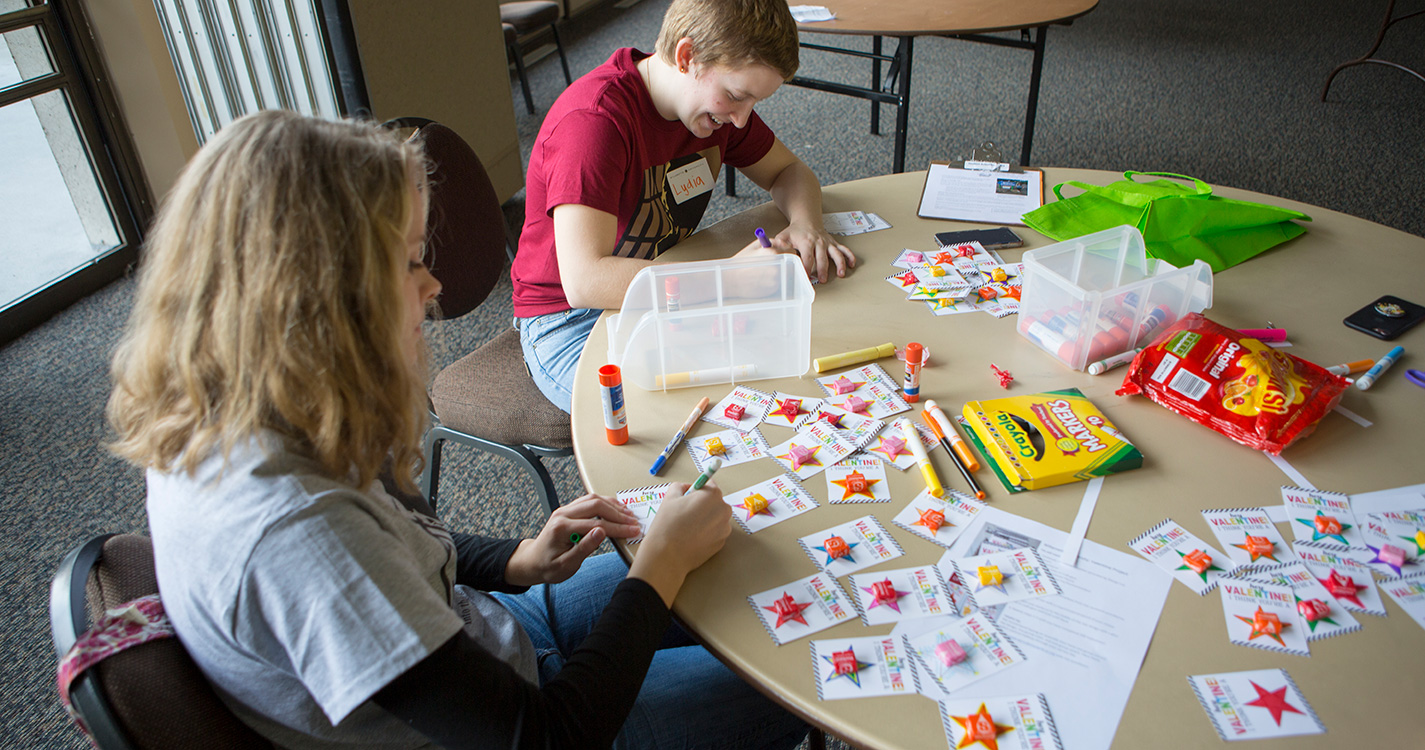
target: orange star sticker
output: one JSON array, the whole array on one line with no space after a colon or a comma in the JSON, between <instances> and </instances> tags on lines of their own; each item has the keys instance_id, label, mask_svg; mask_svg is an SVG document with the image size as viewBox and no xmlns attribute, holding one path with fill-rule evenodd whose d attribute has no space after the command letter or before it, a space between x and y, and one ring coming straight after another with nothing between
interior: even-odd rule
<instances>
[{"instance_id":1,"label":"orange star sticker","mask_svg":"<svg viewBox=\"0 0 1425 750\"><path fill-rule=\"evenodd\" d=\"M869 479L858 471L852 471L844 479L831 480L832 483L842 487L844 491L842 500L847 500L858 494L872 499L876 499L872 487L882 480L876 479Z\"/></svg>"},{"instance_id":2,"label":"orange star sticker","mask_svg":"<svg viewBox=\"0 0 1425 750\"><path fill-rule=\"evenodd\" d=\"M1283 623L1277 614L1265 611L1259 606L1251 619L1237 615L1237 619L1252 626L1249 641L1263 635L1270 637L1280 645L1285 646L1282 634L1285 628L1290 626L1290 623Z\"/></svg>"},{"instance_id":3,"label":"orange star sticker","mask_svg":"<svg viewBox=\"0 0 1425 750\"><path fill-rule=\"evenodd\" d=\"M996 724L988 712L983 702L977 712L965 717L951 717L964 731L964 736L956 746L956 750L961 750L977 743L981 744L988 750L998 750L997 737L1001 734L1012 731L1015 727Z\"/></svg>"},{"instance_id":4,"label":"orange star sticker","mask_svg":"<svg viewBox=\"0 0 1425 750\"><path fill-rule=\"evenodd\" d=\"M934 508L929 508L920 512L919 519L911 525L920 525L926 527L932 535L935 535L940 527L946 524L944 513Z\"/></svg>"}]
</instances>

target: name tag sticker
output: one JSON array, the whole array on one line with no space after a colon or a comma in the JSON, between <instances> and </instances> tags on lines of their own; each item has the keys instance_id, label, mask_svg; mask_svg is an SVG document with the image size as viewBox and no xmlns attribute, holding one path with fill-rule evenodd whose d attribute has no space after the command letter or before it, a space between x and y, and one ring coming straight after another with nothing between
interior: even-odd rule
<instances>
[{"instance_id":1,"label":"name tag sticker","mask_svg":"<svg viewBox=\"0 0 1425 750\"><path fill-rule=\"evenodd\" d=\"M713 187L714 181L707 160L702 157L693 162L668 172L666 177L669 188L676 202L680 204L689 199L710 191Z\"/></svg>"}]
</instances>

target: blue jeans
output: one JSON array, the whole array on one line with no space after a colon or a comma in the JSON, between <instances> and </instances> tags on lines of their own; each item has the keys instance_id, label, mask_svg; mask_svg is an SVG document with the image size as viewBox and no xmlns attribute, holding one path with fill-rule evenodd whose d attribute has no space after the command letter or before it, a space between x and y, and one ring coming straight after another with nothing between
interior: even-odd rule
<instances>
[{"instance_id":1,"label":"blue jeans","mask_svg":"<svg viewBox=\"0 0 1425 750\"><path fill-rule=\"evenodd\" d=\"M737 677L676 625L670 628L653 659L636 702L613 746L619 750L646 748L795 748L806 735L808 726ZM552 629L542 584L518 595L493 594L519 621L532 640L537 653L541 684L549 681L563 668L564 662L596 624L615 587L627 576L627 568L617 554L603 554L589 558L571 579L553 586L557 628Z\"/></svg>"},{"instance_id":2,"label":"blue jeans","mask_svg":"<svg viewBox=\"0 0 1425 750\"><path fill-rule=\"evenodd\" d=\"M525 361L538 388L551 402L567 413L571 411L573 379L576 367L588 337L603 311L596 309L572 309L568 310L515 320L520 332L521 346Z\"/></svg>"}]
</instances>

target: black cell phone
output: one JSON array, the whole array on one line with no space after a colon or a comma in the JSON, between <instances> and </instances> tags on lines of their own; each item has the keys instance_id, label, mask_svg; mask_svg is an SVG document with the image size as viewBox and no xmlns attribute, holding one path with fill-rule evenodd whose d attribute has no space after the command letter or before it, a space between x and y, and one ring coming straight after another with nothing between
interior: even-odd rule
<instances>
[{"instance_id":1,"label":"black cell phone","mask_svg":"<svg viewBox=\"0 0 1425 750\"><path fill-rule=\"evenodd\" d=\"M1347 326L1384 340L1392 340L1425 318L1425 307L1410 302L1390 295L1386 295L1348 316L1343 322Z\"/></svg>"},{"instance_id":2,"label":"black cell phone","mask_svg":"<svg viewBox=\"0 0 1425 750\"><path fill-rule=\"evenodd\" d=\"M985 249L1014 248L1023 247L1023 240L1007 227L999 228L955 231L935 233L935 240L940 247L947 247L977 240Z\"/></svg>"}]
</instances>

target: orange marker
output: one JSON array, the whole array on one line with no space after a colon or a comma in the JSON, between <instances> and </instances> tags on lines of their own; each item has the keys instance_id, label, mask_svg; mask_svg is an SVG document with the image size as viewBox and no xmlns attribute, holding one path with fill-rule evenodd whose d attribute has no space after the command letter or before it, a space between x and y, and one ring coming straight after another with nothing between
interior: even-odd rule
<instances>
[{"instance_id":1,"label":"orange marker","mask_svg":"<svg viewBox=\"0 0 1425 750\"><path fill-rule=\"evenodd\" d=\"M950 440L953 450L953 454L957 456L967 469L972 472L979 470L980 465L973 452L969 450L968 446L960 436L946 415L934 400L926 400L925 411L930 414L941 428L941 432Z\"/></svg>"},{"instance_id":2,"label":"orange marker","mask_svg":"<svg viewBox=\"0 0 1425 750\"><path fill-rule=\"evenodd\" d=\"M927 400L925 410L921 412L922 419L936 436L944 447L974 495L979 499L984 499L987 495L977 484L970 472L954 449L945 431L935 418L931 410L940 411L938 407L933 400Z\"/></svg>"},{"instance_id":3,"label":"orange marker","mask_svg":"<svg viewBox=\"0 0 1425 750\"><path fill-rule=\"evenodd\" d=\"M1333 366L1326 368L1328 372L1338 375L1354 374L1368 370L1375 364L1374 360L1366 359Z\"/></svg>"}]
</instances>

